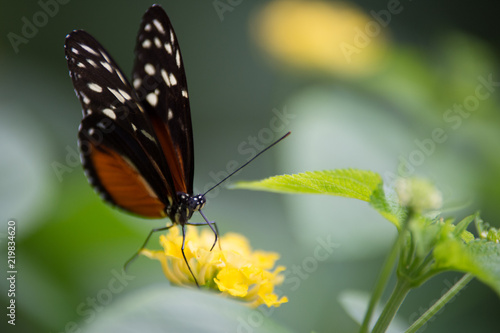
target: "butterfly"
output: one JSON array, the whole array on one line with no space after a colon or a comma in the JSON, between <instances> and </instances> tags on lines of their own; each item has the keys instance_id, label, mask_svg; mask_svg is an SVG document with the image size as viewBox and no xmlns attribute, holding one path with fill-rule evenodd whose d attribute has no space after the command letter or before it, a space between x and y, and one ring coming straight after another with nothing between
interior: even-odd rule
<instances>
[{"instance_id":1,"label":"butterfly","mask_svg":"<svg viewBox=\"0 0 500 333\"><path fill-rule=\"evenodd\" d=\"M65 52L71 78L78 98L83 108L83 117L79 129L78 138L82 164L89 182L105 201L133 214L149 218L169 218L175 224L180 224L185 238L184 225L189 224L208 224L214 232L216 245L217 237L216 224L205 217L201 210L206 202L204 194L193 195L194 156L192 128L187 83L178 41L169 18L160 5L154 5L144 14L137 39L135 51L136 55L131 84L107 51L89 34L82 30L75 30L66 37ZM206 222L200 223L188 222L195 211L199 211ZM166 230L170 226L153 230ZM182 251L185 259L183 242Z\"/></svg>"},{"instance_id":2,"label":"butterfly","mask_svg":"<svg viewBox=\"0 0 500 333\"><path fill-rule=\"evenodd\" d=\"M217 244L218 232L216 223L207 219L202 210L206 202L205 194L213 188L202 194L193 195L194 161L193 135L186 77L178 41L169 18L160 5L153 5L147 10L142 19L136 43L134 64L131 84L104 47L84 30L73 30L65 39L65 54L74 89L83 109L83 115L78 134L78 140L82 164L88 181L105 201L130 213L147 218L169 218L173 224L151 230L141 249L143 249L154 232L168 229L175 225L181 225L183 239L181 252L194 280L198 284L184 253L185 225L208 225L216 235L212 248ZM217 184L221 183L283 138L283 137L262 151ZM205 222L189 222L194 212L199 212ZM128 261L126 265L139 254L140 251Z\"/></svg>"}]
</instances>

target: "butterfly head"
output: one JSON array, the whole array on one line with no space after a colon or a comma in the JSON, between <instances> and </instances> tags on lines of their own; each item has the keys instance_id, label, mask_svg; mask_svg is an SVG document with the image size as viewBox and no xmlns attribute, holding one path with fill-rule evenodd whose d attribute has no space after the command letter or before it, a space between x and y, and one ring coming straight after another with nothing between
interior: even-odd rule
<instances>
[{"instance_id":1,"label":"butterfly head","mask_svg":"<svg viewBox=\"0 0 500 333\"><path fill-rule=\"evenodd\" d=\"M190 210L194 211L198 211L203 208L206 202L206 199L204 195L203 194L199 194L197 195L189 196L188 201L188 206Z\"/></svg>"},{"instance_id":2,"label":"butterfly head","mask_svg":"<svg viewBox=\"0 0 500 333\"><path fill-rule=\"evenodd\" d=\"M191 217L194 212L201 210L204 206L206 202L206 197L202 194L195 195L191 195L181 192L177 193L179 205L174 218L175 221L182 224L188 221Z\"/></svg>"}]
</instances>

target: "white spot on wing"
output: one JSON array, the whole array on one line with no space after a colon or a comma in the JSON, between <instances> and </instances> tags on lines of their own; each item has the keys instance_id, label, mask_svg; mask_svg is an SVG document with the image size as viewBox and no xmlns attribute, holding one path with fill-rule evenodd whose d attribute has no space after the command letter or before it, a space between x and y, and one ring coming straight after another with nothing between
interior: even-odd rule
<instances>
[{"instance_id":1,"label":"white spot on wing","mask_svg":"<svg viewBox=\"0 0 500 333\"><path fill-rule=\"evenodd\" d=\"M79 63L78 61L77 66L81 68L86 68L85 64L84 64L80 62Z\"/></svg>"},{"instance_id":2,"label":"white spot on wing","mask_svg":"<svg viewBox=\"0 0 500 333\"><path fill-rule=\"evenodd\" d=\"M172 55L172 47L170 43L165 43L164 48L165 46L165 49L167 52L168 53L171 55Z\"/></svg>"},{"instance_id":3,"label":"white spot on wing","mask_svg":"<svg viewBox=\"0 0 500 333\"><path fill-rule=\"evenodd\" d=\"M174 41L174 35L173 30L170 30L170 39L173 44Z\"/></svg>"},{"instance_id":4,"label":"white spot on wing","mask_svg":"<svg viewBox=\"0 0 500 333\"><path fill-rule=\"evenodd\" d=\"M179 68L180 68L181 64L181 60L179 50L177 50L176 53L176 63Z\"/></svg>"},{"instance_id":5,"label":"white spot on wing","mask_svg":"<svg viewBox=\"0 0 500 333\"><path fill-rule=\"evenodd\" d=\"M158 96L154 93L149 93L146 97L146 99L151 106L155 107L157 105L158 101Z\"/></svg>"},{"instance_id":6,"label":"white spot on wing","mask_svg":"<svg viewBox=\"0 0 500 333\"><path fill-rule=\"evenodd\" d=\"M161 73L162 77L169 88L171 85L167 72L163 69L162 68Z\"/></svg>"},{"instance_id":7,"label":"white spot on wing","mask_svg":"<svg viewBox=\"0 0 500 333\"><path fill-rule=\"evenodd\" d=\"M173 113L172 109L169 108L168 111L167 116L169 121L170 120L173 118Z\"/></svg>"},{"instance_id":8,"label":"white spot on wing","mask_svg":"<svg viewBox=\"0 0 500 333\"><path fill-rule=\"evenodd\" d=\"M102 92L102 87L97 84L93 83L88 83L88 88L94 91L99 93Z\"/></svg>"},{"instance_id":9,"label":"white spot on wing","mask_svg":"<svg viewBox=\"0 0 500 333\"><path fill-rule=\"evenodd\" d=\"M155 37L154 40L154 42L157 48L161 48L162 45L160 39L157 37Z\"/></svg>"},{"instance_id":10,"label":"white spot on wing","mask_svg":"<svg viewBox=\"0 0 500 333\"><path fill-rule=\"evenodd\" d=\"M153 23L157 29L161 34L165 34L165 31L161 23L156 19L155 20L154 18Z\"/></svg>"},{"instance_id":11,"label":"white spot on wing","mask_svg":"<svg viewBox=\"0 0 500 333\"><path fill-rule=\"evenodd\" d=\"M87 59L86 61L92 66L95 68L97 68L97 64L91 59Z\"/></svg>"},{"instance_id":12,"label":"white spot on wing","mask_svg":"<svg viewBox=\"0 0 500 333\"><path fill-rule=\"evenodd\" d=\"M147 130L142 129L141 132L145 137L154 142L155 142L155 140L151 134L146 131Z\"/></svg>"},{"instance_id":13,"label":"white spot on wing","mask_svg":"<svg viewBox=\"0 0 500 333\"><path fill-rule=\"evenodd\" d=\"M142 44L142 47L145 48L150 48L151 44L151 41L149 39L145 39Z\"/></svg>"},{"instance_id":14,"label":"white spot on wing","mask_svg":"<svg viewBox=\"0 0 500 333\"><path fill-rule=\"evenodd\" d=\"M80 95L84 104L88 104L90 103L90 99L82 92L80 92Z\"/></svg>"},{"instance_id":15,"label":"white spot on wing","mask_svg":"<svg viewBox=\"0 0 500 333\"><path fill-rule=\"evenodd\" d=\"M71 51L76 54L79 54L79 51L73 47L72 49L71 47Z\"/></svg>"},{"instance_id":16,"label":"white spot on wing","mask_svg":"<svg viewBox=\"0 0 500 333\"><path fill-rule=\"evenodd\" d=\"M126 102L125 101L125 98L116 90L108 87L108 90L122 103Z\"/></svg>"},{"instance_id":17,"label":"white spot on wing","mask_svg":"<svg viewBox=\"0 0 500 333\"><path fill-rule=\"evenodd\" d=\"M110 118L112 119L116 119L116 114L110 109L106 108L102 110L103 114L104 114Z\"/></svg>"},{"instance_id":18,"label":"white spot on wing","mask_svg":"<svg viewBox=\"0 0 500 333\"><path fill-rule=\"evenodd\" d=\"M100 51L100 52L102 56L106 61L106 62L110 63L111 62L109 57L107 56L105 52Z\"/></svg>"},{"instance_id":19,"label":"white spot on wing","mask_svg":"<svg viewBox=\"0 0 500 333\"><path fill-rule=\"evenodd\" d=\"M134 79L133 84L134 88L138 89L140 86L142 82L143 81L139 78L135 78L137 79Z\"/></svg>"},{"instance_id":20,"label":"white spot on wing","mask_svg":"<svg viewBox=\"0 0 500 333\"><path fill-rule=\"evenodd\" d=\"M116 71L119 77L122 82L122 83L126 84L127 81L126 80L123 76L119 70Z\"/></svg>"},{"instance_id":21,"label":"white spot on wing","mask_svg":"<svg viewBox=\"0 0 500 333\"><path fill-rule=\"evenodd\" d=\"M147 31L151 31L151 25L149 22L147 25L146 23L144 30Z\"/></svg>"},{"instance_id":22,"label":"white spot on wing","mask_svg":"<svg viewBox=\"0 0 500 333\"><path fill-rule=\"evenodd\" d=\"M111 66L108 62L102 61L100 62L103 67L107 69L110 73L113 73L113 70Z\"/></svg>"},{"instance_id":23,"label":"white spot on wing","mask_svg":"<svg viewBox=\"0 0 500 333\"><path fill-rule=\"evenodd\" d=\"M173 86L177 84L177 81L173 73L170 73L169 75L169 79L172 86Z\"/></svg>"},{"instance_id":24,"label":"white spot on wing","mask_svg":"<svg viewBox=\"0 0 500 333\"><path fill-rule=\"evenodd\" d=\"M183 97L188 98L188 92L186 90L182 90L181 93Z\"/></svg>"},{"instance_id":25,"label":"white spot on wing","mask_svg":"<svg viewBox=\"0 0 500 333\"><path fill-rule=\"evenodd\" d=\"M152 76L153 75L155 74L155 69L153 65L149 63L147 63L146 65L145 63L144 69L147 74Z\"/></svg>"},{"instance_id":26,"label":"white spot on wing","mask_svg":"<svg viewBox=\"0 0 500 333\"><path fill-rule=\"evenodd\" d=\"M130 100L131 99L130 95L126 92L120 89L118 89L118 91L126 100Z\"/></svg>"},{"instance_id":27,"label":"white spot on wing","mask_svg":"<svg viewBox=\"0 0 500 333\"><path fill-rule=\"evenodd\" d=\"M131 125L134 131L137 131L137 128L132 122Z\"/></svg>"},{"instance_id":28,"label":"white spot on wing","mask_svg":"<svg viewBox=\"0 0 500 333\"><path fill-rule=\"evenodd\" d=\"M95 50L88 46L84 44L80 44L81 47L88 52L92 54L97 56L98 55L99 55Z\"/></svg>"}]
</instances>

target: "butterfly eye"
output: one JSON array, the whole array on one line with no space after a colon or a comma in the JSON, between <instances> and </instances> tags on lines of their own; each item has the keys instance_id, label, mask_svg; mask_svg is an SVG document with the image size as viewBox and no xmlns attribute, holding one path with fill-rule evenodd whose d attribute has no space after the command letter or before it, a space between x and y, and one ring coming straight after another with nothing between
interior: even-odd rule
<instances>
[{"instance_id":1,"label":"butterfly eye","mask_svg":"<svg viewBox=\"0 0 500 333\"><path fill-rule=\"evenodd\" d=\"M189 198L189 203L188 201L189 208L193 211L198 211L203 208L206 203L206 199L204 195L200 194L199 194Z\"/></svg>"}]
</instances>

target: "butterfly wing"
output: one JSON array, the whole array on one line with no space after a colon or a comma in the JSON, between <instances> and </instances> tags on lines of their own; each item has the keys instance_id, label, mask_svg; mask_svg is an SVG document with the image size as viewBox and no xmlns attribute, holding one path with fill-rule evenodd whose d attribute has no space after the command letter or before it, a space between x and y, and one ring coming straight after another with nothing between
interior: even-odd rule
<instances>
[{"instance_id":1,"label":"butterfly wing","mask_svg":"<svg viewBox=\"0 0 500 333\"><path fill-rule=\"evenodd\" d=\"M162 8L158 5L152 5L144 15L137 39L136 48L136 58L133 71L133 85L152 123L171 171L176 191L192 194L193 190L194 158L193 137L186 77L178 42L170 20Z\"/></svg>"},{"instance_id":2,"label":"butterfly wing","mask_svg":"<svg viewBox=\"0 0 500 333\"><path fill-rule=\"evenodd\" d=\"M112 58L94 38L84 31L76 30L67 36L65 46L66 58L76 94L82 105L84 115L79 131L79 141L82 163L89 181L105 200L130 212L147 217L163 217L176 198L173 180L153 126L148 117L136 94Z\"/></svg>"}]
</instances>

